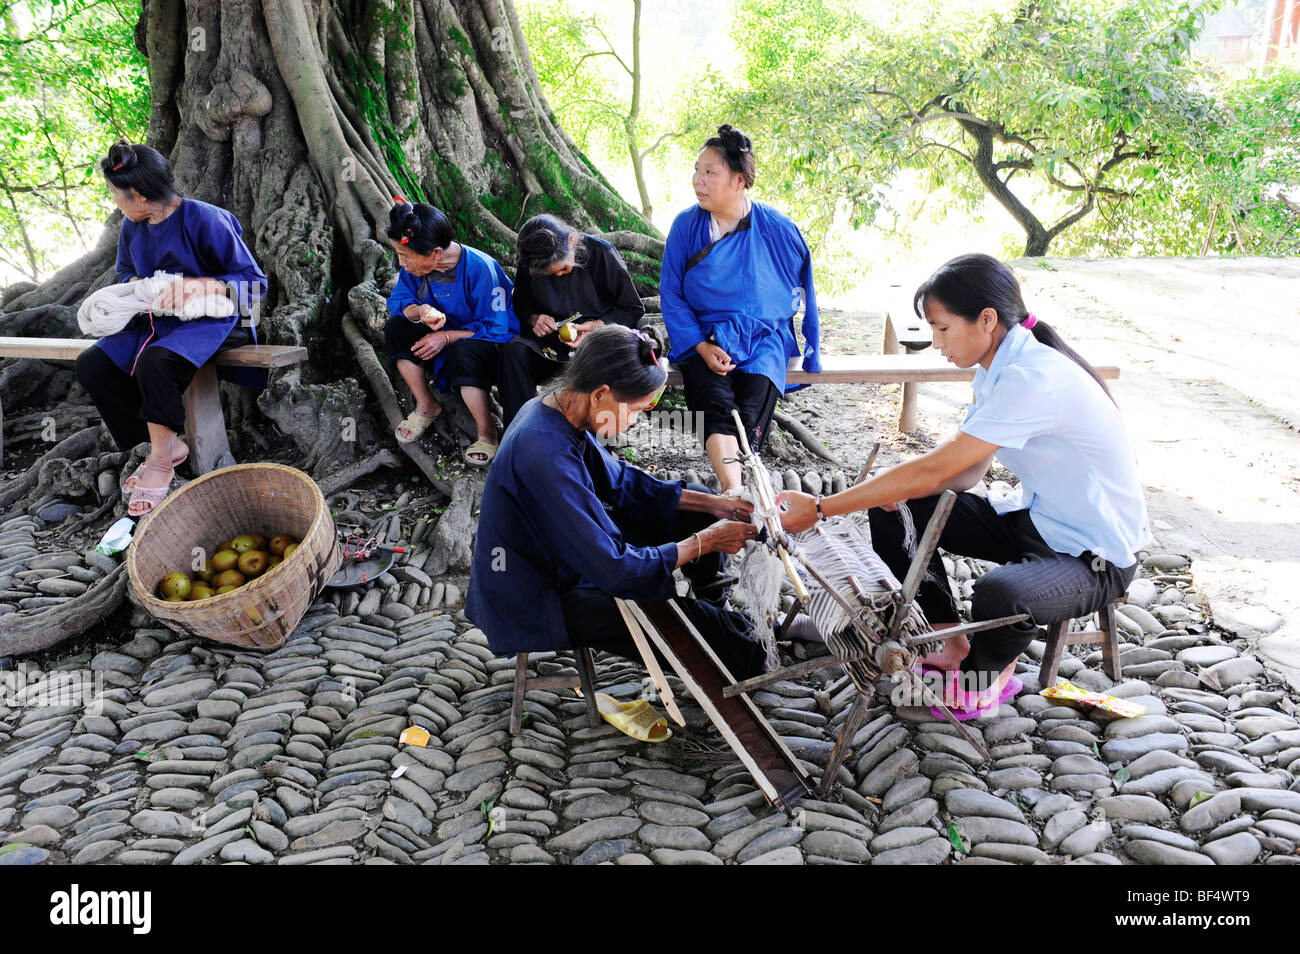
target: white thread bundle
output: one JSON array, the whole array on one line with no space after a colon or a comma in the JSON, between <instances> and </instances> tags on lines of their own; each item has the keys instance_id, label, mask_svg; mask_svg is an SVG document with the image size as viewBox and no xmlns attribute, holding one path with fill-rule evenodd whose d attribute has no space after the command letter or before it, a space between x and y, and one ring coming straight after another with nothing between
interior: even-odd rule
<instances>
[{"instance_id":1,"label":"white thread bundle","mask_svg":"<svg viewBox=\"0 0 1300 954\"><path fill-rule=\"evenodd\" d=\"M152 277L107 286L86 297L78 308L77 317L79 327L83 333L97 337L102 337L113 334L124 328L134 315L151 311L159 315L172 315L187 320L203 317L227 317L235 312L235 304L229 297L219 294L192 295L180 308L160 309L157 305L163 292L182 276L158 271Z\"/></svg>"}]
</instances>

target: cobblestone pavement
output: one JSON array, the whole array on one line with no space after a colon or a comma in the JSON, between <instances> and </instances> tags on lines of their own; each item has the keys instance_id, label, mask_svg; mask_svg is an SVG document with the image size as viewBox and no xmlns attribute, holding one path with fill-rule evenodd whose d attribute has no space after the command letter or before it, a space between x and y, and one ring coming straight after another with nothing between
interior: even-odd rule
<instances>
[{"instance_id":1,"label":"cobblestone pavement","mask_svg":"<svg viewBox=\"0 0 1300 954\"><path fill-rule=\"evenodd\" d=\"M426 576L414 563L396 568L367 593L335 596L314 604L283 648L264 654L181 637L163 628L141 628L115 647L34 667L31 660L10 660L0 707L0 864L76 863L427 864L551 863L688 864L908 863L1275 864L1300 862L1300 732L1293 701L1239 641L1215 629L1193 584L1192 567L1178 554L1153 554L1122 607L1124 681L1115 686L1099 671L1100 651L1065 657L1060 672L1079 685L1142 702L1147 715L1111 721L1037 696L1037 642L1021 661L1025 692L990 717L969 724L993 753L988 764L950 726L876 698L829 800L804 799L790 816L765 805L752 780L697 707L685 705L689 725L664 745L641 744L606 726L588 727L583 702L572 693L530 692L522 734L507 733L514 661L496 657L459 611L461 587ZM75 595L113 566L109 558L73 553L37 554L31 517L0 524L0 599L24 612ZM782 683L754 696L777 731L818 777L854 696L835 668L804 684ZM624 699L643 692L643 670L619 658L598 657L598 687ZM963 597L984 566L960 559L949 566ZM536 654L529 664L546 673L572 670L569 655ZM398 744L399 732L414 724L432 733L428 748Z\"/></svg>"}]
</instances>

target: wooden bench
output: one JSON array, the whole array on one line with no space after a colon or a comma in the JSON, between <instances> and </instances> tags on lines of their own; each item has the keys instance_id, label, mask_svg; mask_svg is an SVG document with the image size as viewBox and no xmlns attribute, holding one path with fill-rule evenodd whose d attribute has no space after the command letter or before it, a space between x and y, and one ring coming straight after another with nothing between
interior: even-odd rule
<instances>
[{"instance_id":1,"label":"wooden bench","mask_svg":"<svg viewBox=\"0 0 1300 954\"><path fill-rule=\"evenodd\" d=\"M924 382L968 382L974 380L975 368L961 369L938 354L930 351L915 338L901 344L891 315L887 314L885 320L882 354L844 355L822 354L822 371L818 373L807 372L802 369L802 358L794 358L789 362L787 377L789 384L873 384L902 383L903 390L898 427L901 433L915 430L917 384ZM1096 370L1104 380L1115 380L1121 375L1117 366L1097 366ZM682 384L681 373L675 367L669 371L668 384Z\"/></svg>"},{"instance_id":2,"label":"wooden bench","mask_svg":"<svg viewBox=\"0 0 1300 954\"><path fill-rule=\"evenodd\" d=\"M184 395L185 432L190 448L189 464L195 474L200 475L235 462L229 446L221 404L216 366L226 366L270 369L290 366L306 360L308 352L303 346L246 345L221 351L199 369ZM73 339L0 337L0 358L32 358L50 361L75 361L82 352L96 342L92 339ZM0 435L0 460L3 460L3 443ZM0 408L0 427L4 421Z\"/></svg>"}]
</instances>

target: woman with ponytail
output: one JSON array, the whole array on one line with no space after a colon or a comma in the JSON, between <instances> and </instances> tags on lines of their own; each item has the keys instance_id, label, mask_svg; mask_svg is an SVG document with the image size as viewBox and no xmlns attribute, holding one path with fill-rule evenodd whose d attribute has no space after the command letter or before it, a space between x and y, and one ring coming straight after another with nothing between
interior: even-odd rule
<instances>
[{"instance_id":1,"label":"woman with ponytail","mask_svg":"<svg viewBox=\"0 0 1300 954\"><path fill-rule=\"evenodd\" d=\"M663 601L676 595L673 572L680 567L700 592L711 584L718 594L720 553L735 553L757 532L749 520L750 504L677 481L665 482L613 457L604 445L634 424L638 415L653 408L664 388L668 368L645 333L619 325L608 325L589 332L548 394L528 400L506 432L484 486L465 610L498 655L585 646L641 661L614 598ZM752 637L745 616L704 600L680 600L682 609L737 679L760 673L766 652Z\"/></svg>"},{"instance_id":2,"label":"woman with ponytail","mask_svg":"<svg viewBox=\"0 0 1300 954\"><path fill-rule=\"evenodd\" d=\"M175 471L190 451L178 435L184 426L183 395L199 367L223 348L256 342L254 307L265 291L267 280L242 238L242 227L229 211L180 194L169 161L150 146L118 141L99 164L115 203L123 214L116 259L118 283L152 279L160 272L165 283L146 314L137 315L121 330L104 337L78 357L76 375L96 405L119 449L125 451L146 440L150 443L149 457L124 484L130 496L128 514L139 518L162 502L169 490ZM265 387L265 373L254 369L218 369L218 376L255 388Z\"/></svg>"},{"instance_id":3,"label":"woman with ponytail","mask_svg":"<svg viewBox=\"0 0 1300 954\"><path fill-rule=\"evenodd\" d=\"M788 359L803 355L803 371L820 372L818 315L809 250L797 226L781 212L747 196L755 180L755 158L750 137L725 124L703 146L696 161L693 182L698 205L677 215L667 237L661 272L660 297L662 313L671 342L671 359L680 365L688 408L702 415L705 447L724 494L740 490L737 432L731 412L738 411L750 445L756 452L762 448L778 396L786 391ZM802 309L803 349L796 337L793 318Z\"/></svg>"},{"instance_id":4,"label":"woman with ponytail","mask_svg":"<svg viewBox=\"0 0 1300 954\"><path fill-rule=\"evenodd\" d=\"M943 490L959 493L938 545L948 552L1002 564L975 582L970 613L974 621L1028 613L1030 620L949 640L942 653L923 662L946 673L945 699L960 719L991 713L1023 687L1014 674L1016 661L1043 625L1089 615L1123 594L1136 573L1138 552L1151 541L1143 491L1120 411L1094 369L1026 308L1012 269L988 255L970 254L950 260L920 286L914 296L915 311L931 325L934 346L960 368L975 366L974 399L955 439L839 494L817 498L789 491L780 495L786 530L803 531L824 517L867 509L874 548L901 580L911 560L898 504L905 501L917 528L926 525ZM935 553L917 598L932 625L954 625L959 619L941 560ZM970 492L988 473L994 455L1019 478L1019 486L1008 494L983 496Z\"/></svg>"},{"instance_id":5,"label":"woman with ponytail","mask_svg":"<svg viewBox=\"0 0 1300 954\"><path fill-rule=\"evenodd\" d=\"M455 241L446 215L434 206L395 197L386 233L402 268L388 300L389 319L384 330L389 363L395 365L416 400L416 409L398 425L395 435L402 444L417 440L442 410L425 378L425 363L430 361L439 390L458 389L477 426L477 440L466 449L463 459L472 466L487 467L496 453L498 438L489 410L489 392L495 381L500 348L519 332L511 302L512 283L498 263L485 253Z\"/></svg>"}]
</instances>

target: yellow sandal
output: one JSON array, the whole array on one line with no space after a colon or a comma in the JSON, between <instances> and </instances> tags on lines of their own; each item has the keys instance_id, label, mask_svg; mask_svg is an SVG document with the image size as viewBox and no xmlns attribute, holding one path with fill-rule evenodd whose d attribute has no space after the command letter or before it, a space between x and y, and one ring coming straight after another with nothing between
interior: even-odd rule
<instances>
[{"instance_id":1,"label":"yellow sandal","mask_svg":"<svg viewBox=\"0 0 1300 954\"><path fill-rule=\"evenodd\" d=\"M657 743L666 741L672 737L672 731L668 727L666 719L661 715L643 698L627 703L620 703L607 693L597 693L595 697L600 715L608 722L626 735L644 742Z\"/></svg>"}]
</instances>

